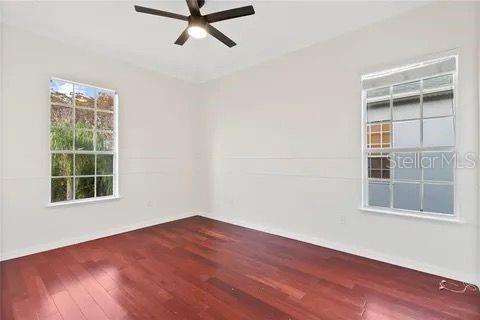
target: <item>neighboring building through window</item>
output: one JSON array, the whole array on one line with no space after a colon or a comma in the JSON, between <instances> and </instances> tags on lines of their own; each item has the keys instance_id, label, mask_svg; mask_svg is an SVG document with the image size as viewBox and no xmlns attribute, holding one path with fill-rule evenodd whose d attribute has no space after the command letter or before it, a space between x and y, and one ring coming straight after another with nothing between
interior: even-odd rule
<instances>
[{"instance_id":1,"label":"neighboring building through window","mask_svg":"<svg viewBox=\"0 0 480 320\"><path fill-rule=\"evenodd\" d=\"M117 196L117 131L116 125L117 97L115 91L54 78L50 80L50 161L51 165L50 182L50 203L78 201L85 199L112 197Z\"/></svg>"},{"instance_id":2,"label":"neighboring building through window","mask_svg":"<svg viewBox=\"0 0 480 320\"><path fill-rule=\"evenodd\" d=\"M400 213L454 215L455 124L455 108L457 56L450 56L442 58L362 77L363 95L363 114L365 135L363 139L364 167L363 207L374 208Z\"/></svg>"}]
</instances>

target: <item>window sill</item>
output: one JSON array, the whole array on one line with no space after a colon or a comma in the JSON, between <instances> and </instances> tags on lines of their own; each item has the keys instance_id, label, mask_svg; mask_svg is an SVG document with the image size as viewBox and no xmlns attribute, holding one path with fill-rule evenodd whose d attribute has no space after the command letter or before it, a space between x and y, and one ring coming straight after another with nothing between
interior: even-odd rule
<instances>
[{"instance_id":1,"label":"window sill","mask_svg":"<svg viewBox=\"0 0 480 320\"><path fill-rule=\"evenodd\" d=\"M429 213L417 213L413 211L403 210L393 210L385 209L374 207L365 207L364 206L357 208L364 214L382 214L386 215L402 217L407 218L422 219L427 220L444 222L461 224L466 223L457 216L459 215L445 216L441 214Z\"/></svg>"},{"instance_id":2,"label":"window sill","mask_svg":"<svg viewBox=\"0 0 480 320\"><path fill-rule=\"evenodd\" d=\"M47 204L46 207L58 207L74 205L83 204L95 203L100 202L116 200L121 199L121 196L108 196L106 197L102 197L86 199L76 200L70 201L66 201L50 203Z\"/></svg>"}]
</instances>

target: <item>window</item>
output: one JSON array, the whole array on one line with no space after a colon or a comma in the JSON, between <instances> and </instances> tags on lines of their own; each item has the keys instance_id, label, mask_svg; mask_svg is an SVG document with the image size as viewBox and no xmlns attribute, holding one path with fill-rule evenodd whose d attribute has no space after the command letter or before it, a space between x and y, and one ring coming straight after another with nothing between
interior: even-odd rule
<instances>
[{"instance_id":1,"label":"window","mask_svg":"<svg viewBox=\"0 0 480 320\"><path fill-rule=\"evenodd\" d=\"M456 66L457 56L450 56L362 77L363 95L363 126L365 134L363 140L364 173L363 177L363 207L398 213L405 213L421 215L438 214L449 216L454 216L455 125Z\"/></svg>"},{"instance_id":2,"label":"window","mask_svg":"<svg viewBox=\"0 0 480 320\"><path fill-rule=\"evenodd\" d=\"M58 79L50 79L50 86L50 202L54 203L79 201L83 199L117 197L118 182L117 163L118 158L117 149L116 115L117 109L117 96L115 91Z\"/></svg>"}]
</instances>

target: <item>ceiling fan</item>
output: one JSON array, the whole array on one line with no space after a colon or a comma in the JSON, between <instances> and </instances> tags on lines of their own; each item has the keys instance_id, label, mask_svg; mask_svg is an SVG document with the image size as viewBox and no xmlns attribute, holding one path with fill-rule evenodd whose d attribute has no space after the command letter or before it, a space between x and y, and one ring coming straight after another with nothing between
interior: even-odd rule
<instances>
[{"instance_id":1,"label":"ceiling fan","mask_svg":"<svg viewBox=\"0 0 480 320\"><path fill-rule=\"evenodd\" d=\"M220 31L210 24L213 23L225 20L251 15L255 13L253 6L246 6L213 13L205 15L200 14L200 8L205 4L205 0L186 0L188 8L190 12L190 16L183 15L135 5L135 12L150 14L186 21L188 21L188 26L174 43L178 45L182 45L187 41L190 36L194 38L204 38L208 33L226 45L231 48L237 44Z\"/></svg>"}]
</instances>

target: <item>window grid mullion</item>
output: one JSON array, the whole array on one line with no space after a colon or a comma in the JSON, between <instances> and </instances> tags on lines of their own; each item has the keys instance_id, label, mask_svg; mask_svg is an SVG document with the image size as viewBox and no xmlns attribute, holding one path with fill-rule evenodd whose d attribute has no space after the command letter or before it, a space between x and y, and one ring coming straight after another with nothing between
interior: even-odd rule
<instances>
[{"instance_id":1,"label":"window grid mullion","mask_svg":"<svg viewBox=\"0 0 480 320\"><path fill-rule=\"evenodd\" d=\"M99 175L79 175L75 176L71 175L61 176L51 176L50 178L56 179L61 178L75 178L73 177L80 178L84 178L101 177L111 177L116 175L114 174L101 174Z\"/></svg>"},{"instance_id":2,"label":"window grid mullion","mask_svg":"<svg viewBox=\"0 0 480 320\"><path fill-rule=\"evenodd\" d=\"M434 116L424 118L429 120L432 119L434 119L451 118L455 116L453 114L451 115L446 115ZM417 120L421 120L424 119L419 117L417 118L412 118L397 120L395 120L395 123L409 122Z\"/></svg>"},{"instance_id":3,"label":"window grid mullion","mask_svg":"<svg viewBox=\"0 0 480 320\"><path fill-rule=\"evenodd\" d=\"M76 107L75 96L76 94L75 89L76 91L75 85L73 85L73 95L72 99L73 111L73 187L72 185L73 191L72 200L76 199L76 147Z\"/></svg>"},{"instance_id":4,"label":"window grid mullion","mask_svg":"<svg viewBox=\"0 0 480 320\"><path fill-rule=\"evenodd\" d=\"M116 153L112 151L101 151L83 150L72 151L70 150L52 150L51 153L54 154L98 154L102 155L103 154L108 155L112 155Z\"/></svg>"},{"instance_id":5,"label":"window grid mullion","mask_svg":"<svg viewBox=\"0 0 480 320\"><path fill-rule=\"evenodd\" d=\"M400 148L368 148L364 151L368 154L369 153L377 153L386 152L386 153L390 152L403 153L426 152L444 151L445 152L453 152L455 151L455 147L451 146L436 146L434 147L426 147L422 148L422 147ZM57 152L60 153L69 153L67 152Z\"/></svg>"},{"instance_id":6,"label":"window grid mullion","mask_svg":"<svg viewBox=\"0 0 480 320\"><path fill-rule=\"evenodd\" d=\"M390 125L391 129L390 138L390 147L393 151L394 147L393 143L394 139L393 120L393 85L391 85L390 88L390 97L389 101L390 105ZM394 178L393 171L395 170L391 170L390 175L391 175L389 180L390 200L390 208L393 208L393 204L394 198L393 200L394 187L393 182ZM393 156L393 153L389 153L389 155Z\"/></svg>"},{"instance_id":7,"label":"window grid mullion","mask_svg":"<svg viewBox=\"0 0 480 320\"><path fill-rule=\"evenodd\" d=\"M96 141L97 137L97 131L96 133L97 125L97 95L98 97L97 89L95 89L95 94L96 96L94 102L94 120L93 147L94 152L95 150L94 161L94 198L98 197L97 196L97 176L96 178L97 172L97 152L96 154L97 145Z\"/></svg>"},{"instance_id":8,"label":"window grid mullion","mask_svg":"<svg viewBox=\"0 0 480 320\"><path fill-rule=\"evenodd\" d=\"M424 81L422 78L420 81L420 144L421 150L418 154L422 160L423 155L423 150L424 144L423 142L424 138L423 127L424 123L423 118L424 111L423 110L423 89ZM420 211L423 212L424 210L424 198L423 200L424 194L424 169L420 162L420 186L419 190L420 194Z\"/></svg>"}]
</instances>

